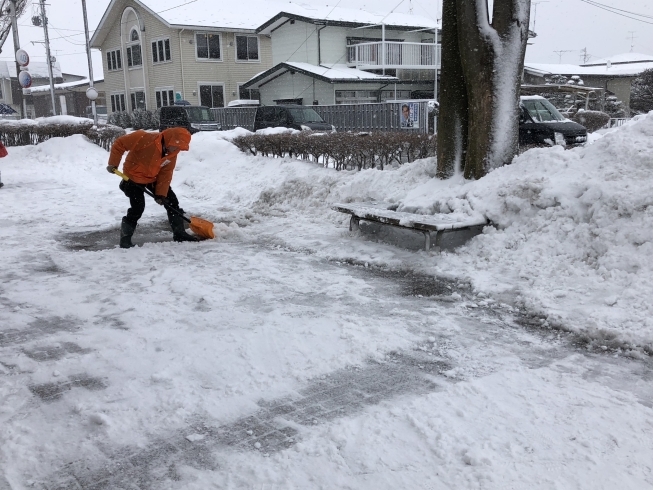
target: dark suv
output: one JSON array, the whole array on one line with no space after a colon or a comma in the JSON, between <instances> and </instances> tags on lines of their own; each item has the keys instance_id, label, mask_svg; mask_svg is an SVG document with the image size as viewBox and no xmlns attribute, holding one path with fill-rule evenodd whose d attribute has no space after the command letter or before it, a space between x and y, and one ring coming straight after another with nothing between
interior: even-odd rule
<instances>
[{"instance_id":1,"label":"dark suv","mask_svg":"<svg viewBox=\"0 0 653 490\"><path fill-rule=\"evenodd\" d=\"M214 131L221 130L221 125L216 121L210 108L204 106L178 105L173 106L165 106L160 108L160 131L173 127L184 127L192 134L202 131Z\"/></svg>"},{"instance_id":2,"label":"dark suv","mask_svg":"<svg viewBox=\"0 0 653 490\"><path fill-rule=\"evenodd\" d=\"M335 126L326 123L316 111L309 107L297 105L280 105L278 106L267 106L258 108L256 114L254 128L255 131L266 128L283 127L301 130L306 130L328 132L335 132Z\"/></svg>"},{"instance_id":3,"label":"dark suv","mask_svg":"<svg viewBox=\"0 0 653 490\"><path fill-rule=\"evenodd\" d=\"M528 145L560 145L568 147L585 144L587 140L587 129L583 126L564 117L558 111L548 100L540 96L521 96L520 101L519 144L523 146Z\"/></svg>"}]
</instances>

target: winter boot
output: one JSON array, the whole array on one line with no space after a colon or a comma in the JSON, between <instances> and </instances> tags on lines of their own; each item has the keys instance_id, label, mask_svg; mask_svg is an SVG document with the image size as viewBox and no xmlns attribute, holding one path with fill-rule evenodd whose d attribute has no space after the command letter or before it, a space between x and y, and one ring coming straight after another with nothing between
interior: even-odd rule
<instances>
[{"instance_id":1,"label":"winter boot","mask_svg":"<svg viewBox=\"0 0 653 490\"><path fill-rule=\"evenodd\" d=\"M194 236L189 234L185 231L183 218L178 215L169 214L169 220L173 233L173 240L176 242L194 242L198 241L198 238Z\"/></svg>"},{"instance_id":2,"label":"winter boot","mask_svg":"<svg viewBox=\"0 0 653 490\"><path fill-rule=\"evenodd\" d=\"M131 238L135 230L136 226L130 220L129 222L124 216L122 219L120 234L120 248L130 248L136 246L131 242Z\"/></svg>"}]
</instances>

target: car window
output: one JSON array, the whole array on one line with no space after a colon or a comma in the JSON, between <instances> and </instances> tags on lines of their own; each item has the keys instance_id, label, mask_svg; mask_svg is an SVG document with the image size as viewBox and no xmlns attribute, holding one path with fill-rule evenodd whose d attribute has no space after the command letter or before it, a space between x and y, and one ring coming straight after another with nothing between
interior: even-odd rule
<instances>
[{"instance_id":1,"label":"car window","mask_svg":"<svg viewBox=\"0 0 653 490\"><path fill-rule=\"evenodd\" d=\"M288 110L294 122L298 124L309 123L322 123L324 122L320 115L314 110L310 108L292 108Z\"/></svg>"},{"instance_id":2,"label":"car window","mask_svg":"<svg viewBox=\"0 0 653 490\"><path fill-rule=\"evenodd\" d=\"M262 107L257 110L257 114L256 116L257 120L268 122L273 120L275 111L274 112L274 107Z\"/></svg>"},{"instance_id":3,"label":"car window","mask_svg":"<svg viewBox=\"0 0 653 490\"><path fill-rule=\"evenodd\" d=\"M188 115L189 120L193 122L213 122L214 118L212 112L208 108L202 107L187 107L185 110Z\"/></svg>"},{"instance_id":4,"label":"car window","mask_svg":"<svg viewBox=\"0 0 653 490\"><path fill-rule=\"evenodd\" d=\"M526 100L521 100L523 105L535 122L542 122L562 121L566 120L549 101L544 99L528 99Z\"/></svg>"}]
</instances>

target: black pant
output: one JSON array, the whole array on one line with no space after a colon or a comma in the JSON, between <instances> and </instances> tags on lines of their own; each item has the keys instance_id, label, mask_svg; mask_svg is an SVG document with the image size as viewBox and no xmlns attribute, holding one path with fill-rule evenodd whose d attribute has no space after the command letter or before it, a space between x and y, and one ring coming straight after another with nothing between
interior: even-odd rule
<instances>
[{"instance_id":1,"label":"black pant","mask_svg":"<svg viewBox=\"0 0 653 490\"><path fill-rule=\"evenodd\" d=\"M155 191L155 184L137 184L131 181L123 181L118 185L122 191L130 200L130 206L124 218L135 226L145 210L145 194L144 187L154 193ZM183 213L183 211L179 206L178 200L173 190L169 188L166 198L170 207L178 210ZM175 215L166 209L169 221L172 223L172 217Z\"/></svg>"}]
</instances>

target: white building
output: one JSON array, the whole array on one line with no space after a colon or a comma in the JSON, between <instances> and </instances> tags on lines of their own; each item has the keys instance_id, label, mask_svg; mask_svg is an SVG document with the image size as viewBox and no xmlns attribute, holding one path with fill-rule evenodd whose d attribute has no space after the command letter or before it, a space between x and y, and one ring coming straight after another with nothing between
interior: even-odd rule
<instances>
[{"instance_id":1,"label":"white building","mask_svg":"<svg viewBox=\"0 0 653 490\"><path fill-rule=\"evenodd\" d=\"M274 66L255 76L245 84L244 88L260 91L261 103L267 105L275 103L330 104L376 102L392 99L433 98L436 71L440 66L440 51L436 42L439 31L436 21L417 16L404 14L392 14L385 16L364 11L341 8L305 8L293 5L292 10L280 12L256 29L257 34L271 37L272 61Z\"/></svg>"}]
</instances>

